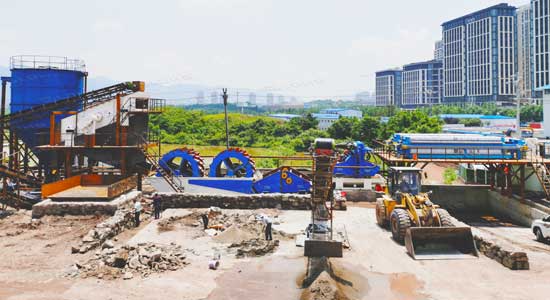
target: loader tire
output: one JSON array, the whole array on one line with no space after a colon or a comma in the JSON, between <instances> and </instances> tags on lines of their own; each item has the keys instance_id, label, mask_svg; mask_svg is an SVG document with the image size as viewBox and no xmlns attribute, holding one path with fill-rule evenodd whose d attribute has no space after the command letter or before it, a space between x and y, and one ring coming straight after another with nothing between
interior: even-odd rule
<instances>
[{"instance_id":1,"label":"loader tire","mask_svg":"<svg viewBox=\"0 0 550 300\"><path fill-rule=\"evenodd\" d=\"M381 199L377 199L376 206L376 217L377 223L380 227L385 228L387 227L388 221L386 217L386 207L383 200Z\"/></svg>"},{"instance_id":2,"label":"loader tire","mask_svg":"<svg viewBox=\"0 0 550 300\"><path fill-rule=\"evenodd\" d=\"M394 209L390 217L392 236L394 240L402 244L403 244L405 236L407 229L411 227L411 220L408 212L402 209Z\"/></svg>"},{"instance_id":3,"label":"loader tire","mask_svg":"<svg viewBox=\"0 0 550 300\"><path fill-rule=\"evenodd\" d=\"M443 209L437 209L438 214L440 219L441 225L443 227L455 227L454 223L453 223L451 215L449 214L447 210Z\"/></svg>"}]
</instances>

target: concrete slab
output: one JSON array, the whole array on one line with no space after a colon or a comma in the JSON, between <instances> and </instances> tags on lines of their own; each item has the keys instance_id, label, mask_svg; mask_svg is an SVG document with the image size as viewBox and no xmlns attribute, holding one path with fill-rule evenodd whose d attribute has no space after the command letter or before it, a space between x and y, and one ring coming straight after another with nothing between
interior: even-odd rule
<instances>
[{"instance_id":1,"label":"concrete slab","mask_svg":"<svg viewBox=\"0 0 550 300\"><path fill-rule=\"evenodd\" d=\"M131 191L116 198L110 201L67 201L59 202L48 199L44 200L39 203L34 205L32 209L32 214L33 218L40 218L47 215L55 215L59 216L68 215L113 215L119 207L126 207L130 206L133 200L141 197L142 193L138 191Z\"/></svg>"},{"instance_id":2,"label":"concrete slab","mask_svg":"<svg viewBox=\"0 0 550 300\"><path fill-rule=\"evenodd\" d=\"M91 199L100 198L104 199L108 198L108 185L88 186L79 186L74 187L58 193L54 194L49 197L51 199L62 199L67 200L72 199L76 200L83 199Z\"/></svg>"}]
</instances>

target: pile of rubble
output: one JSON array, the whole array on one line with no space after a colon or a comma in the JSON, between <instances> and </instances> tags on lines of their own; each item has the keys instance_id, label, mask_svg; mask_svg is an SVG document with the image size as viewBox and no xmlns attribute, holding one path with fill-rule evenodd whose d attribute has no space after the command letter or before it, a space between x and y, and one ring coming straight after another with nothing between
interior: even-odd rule
<instances>
[{"instance_id":1,"label":"pile of rubble","mask_svg":"<svg viewBox=\"0 0 550 300\"><path fill-rule=\"evenodd\" d=\"M117 211L113 216L103 222L98 224L95 228L89 231L83 238L77 247L72 246L72 253L85 253L100 246L109 239L117 235L127 228L134 226L134 219L132 211L127 209L122 209Z\"/></svg>"},{"instance_id":2,"label":"pile of rubble","mask_svg":"<svg viewBox=\"0 0 550 300\"><path fill-rule=\"evenodd\" d=\"M257 239L253 239L231 244L228 248L237 248L236 258L262 256L274 252L275 248L279 246L279 241L277 240L268 241L261 239L255 238Z\"/></svg>"},{"instance_id":3,"label":"pile of rubble","mask_svg":"<svg viewBox=\"0 0 550 300\"><path fill-rule=\"evenodd\" d=\"M529 262L527 254L524 252L516 252L504 250L500 246L495 244L476 235L474 238L477 247L479 251L483 253L488 257L497 261L506 267L512 270L529 270Z\"/></svg>"},{"instance_id":4,"label":"pile of rubble","mask_svg":"<svg viewBox=\"0 0 550 300\"><path fill-rule=\"evenodd\" d=\"M121 277L124 279L132 279L137 273L142 277L146 277L153 273L160 273L166 271L175 271L187 265L186 256L181 247L173 243L169 245L162 245L150 243L141 243L136 246L126 245L117 249L111 248L107 248L97 252L94 258L84 264L77 264L78 271L71 274L73 276L79 275L84 278L89 277L96 277L102 279L116 279Z\"/></svg>"}]
</instances>

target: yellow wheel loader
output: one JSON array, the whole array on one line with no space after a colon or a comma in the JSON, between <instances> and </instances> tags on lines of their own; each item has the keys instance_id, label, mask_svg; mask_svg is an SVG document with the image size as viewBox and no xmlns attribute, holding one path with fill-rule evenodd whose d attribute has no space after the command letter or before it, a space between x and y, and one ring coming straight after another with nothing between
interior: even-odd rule
<instances>
[{"instance_id":1,"label":"yellow wheel loader","mask_svg":"<svg viewBox=\"0 0 550 300\"><path fill-rule=\"evenodd\" d=\"M408 253L415 259L453 259L477 257L478 254L470 227L456 227L448 212L430 201L430 193L421 193L421 170L417 168L405 167L391 167L388 172L388 193L381 198L377 199L376 208L376 217L378 225L382 227L390 227L393 239L400 243L404 242Z\"/></svg>"}]
</instances>

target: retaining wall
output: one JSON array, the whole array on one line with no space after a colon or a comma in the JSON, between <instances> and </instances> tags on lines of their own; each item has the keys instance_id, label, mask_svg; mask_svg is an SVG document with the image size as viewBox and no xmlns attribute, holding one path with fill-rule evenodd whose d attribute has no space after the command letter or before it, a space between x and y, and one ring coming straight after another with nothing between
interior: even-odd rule
<instances>
[{"instance_id":1,"label":"retaining wall","mask_svg":"<svg viewBox=\"0 0 550 300\"><path fill-rule=\"evenodd\" d=\"M489 212L491 208L488 200L489 186L485 185L423 185L423 191L425 192L432 191L433 193L430 198L432 202L438 204L453 213L465 213L473 211L482 212Z\"/></svg>"},{"instance_id":2,"label":"retaining wall","mask_svg":"<svg viewBox=\"0 0 550 300\"><path fill-rule=\"evenodd\" d=\"M272 208L287 210L310 210L310 195L288 194L269 194L247 195L223 195L201 194L171 193L158 193L162 198L162 205L164 209L169 208L207 208L213 206L229 209L249 209Z\"/></svg>"},{"instance_id":3,"label":"retaining wall","mask_svg":"<svg viewBox=\"0 0 550 300\"><path fill-rule=\"evenodd\" d=\"M43 200L39 203L34 205L32 209L32 218L40 218L47 215L54 215L58 216L71 215L114 215L116 211L120 208L130 207L133 200L141 197L141 192L137 191L132 191L109 201L81 202L56 202L50 199Z\"/></svg>"}]
</instances>

